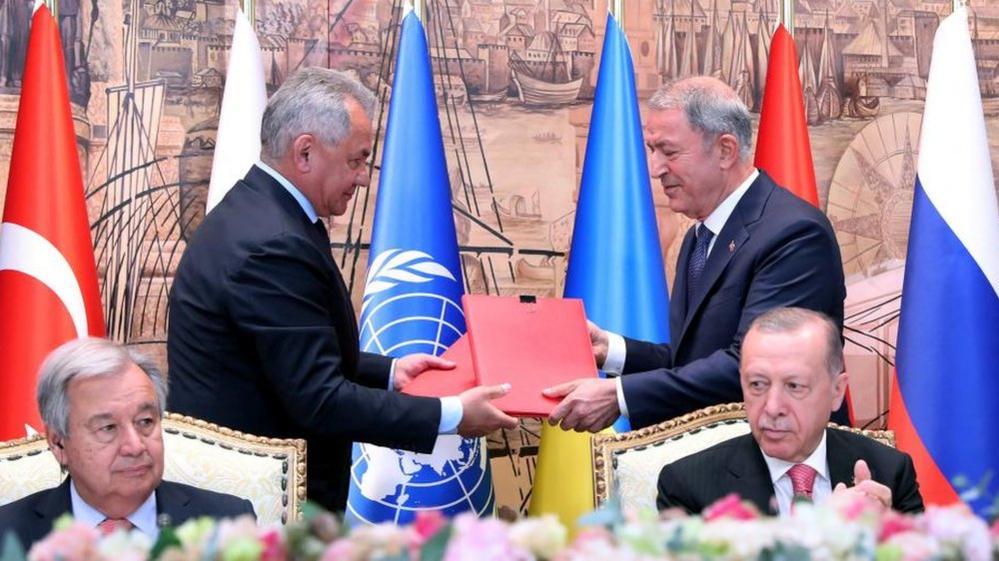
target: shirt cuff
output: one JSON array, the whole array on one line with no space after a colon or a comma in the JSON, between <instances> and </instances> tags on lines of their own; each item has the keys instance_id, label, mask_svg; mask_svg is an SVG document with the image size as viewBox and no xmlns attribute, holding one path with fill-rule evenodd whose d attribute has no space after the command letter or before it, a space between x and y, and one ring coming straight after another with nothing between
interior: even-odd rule
<instances>
[{"instance_id":1,"label":"shirt cuff","mask_svg":"<svg viewBox=\"0 0 999 561\"><path fill-rule=\"evenodd\" d=\"M610 374L619 375L622 373L626 357L626 344L623 336L611 332L607 332L608 342L608 349L607 356L601 369L606 373Z\"/></svg>"},{"instance_id":2,"label":"shirt cuff","mask_svg":"<svg viewBox=\"0 0 999 561\"><path fill-rule=\"evenodd\" d=\"M393 359L391 363L390 368L388 379L388 388L386 388L390 391L394 391L394 377L397 361L397 359Z\"/></svg>"},{"instance_id":3,"label":"shirt cuff","mask_svg":"<svg viewBox=\"0 0 999 561\"><path fill-rule=\"evenodd\" d=\"M457 430L463 416L463 407L460 398L456 396L450 396L441 398L441 415L438 434L450 435L457 434Z\"/></svg>"},{"instance_id":4,"label":"shirt cuff","mask_svg":"<svg viewBox=\"0 0 999 561\"><path fill-rule=\"evenodd\" d=\"M629 418L629 415L627 407L624 396L622 379L619 377L615 378L617 398L621 416L625 418Z\"/></svg>"}]
</instances>

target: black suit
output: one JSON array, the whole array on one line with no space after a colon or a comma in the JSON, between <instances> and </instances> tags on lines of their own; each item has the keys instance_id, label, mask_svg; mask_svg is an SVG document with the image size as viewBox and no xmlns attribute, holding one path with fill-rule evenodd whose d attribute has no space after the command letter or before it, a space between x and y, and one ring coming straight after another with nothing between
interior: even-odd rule
<instances>
[{"instance_id":1,"label":"black suit","mask_svg":"<svg viewBox=\"0 0 999 561\"><path fill-rule=\"evenodd\" d=\"M774 488L766 462L752 434L734 438L665 466L659 475L657 508L680 507L691 513L698 513L717 500L733 492L752 502L764 513L777 514ZM832 489L840 482L852 487L854 465L860 458L866 461L872 473L872 479L889 487L892 492L893 509L903 512L922 512L923 506L911 457L869 438L838 429L827 429L826 453Z\"/></svg>"},{"instance_id":2,"label":"black suit","mask_svg":"<svg viewBox=\"0 0 999 561\"><path fill-rule=\"evenodd\" d=\"M326 231L313 225L293 197L271 176L255 166L206 217L189 244L178 267L171 292L168 335L169 409L259 436L306 438L308 445L308 497L332 510L342 510L346 504L352 440L430 453L435 442L441 417L440 400L387 392L390 359L360 352L356 320L348 291L332 257Z\"/></svg>"},{"instance_id":3,"label":"black suit","mask_svg":"<svg viewBox=\"0 0 999 561\"><path fill-rule=\"evenodd\" d=\"M26 549L50 533L55 520L64 514L71 513L70 479L66 478L59 486L32 494L0 508L0 538L9 531L13 531ZM170 525L179 526L189 519L204 516L219 518L230 518L248 514L255 517L252 505L249 501L231 495L213 492L174 482L162 481L156 490L157 515L168 515Z\"/></svg>"},{"instance_id":4,"label":"black suit","mask_svg":"<svg viewBox=\"0 0 999 561\"><path fill-rule=\"evenodd\" d=\"M842 330L845 287L840 251L832 228L825 214L777 185L763 171L743 195L715 240L692 301L687 301L687 267L694 244L693 227L688 231L681 246L670 304L671 344L659 345L626 338L627 352L621 382L632 428L643 427L711 405L743 401L738 370L742 338L753 318L775 307L798 306L826 313ZM845 405L832 419L841 424L848 424Z\"/></svg>"}]
</instances>

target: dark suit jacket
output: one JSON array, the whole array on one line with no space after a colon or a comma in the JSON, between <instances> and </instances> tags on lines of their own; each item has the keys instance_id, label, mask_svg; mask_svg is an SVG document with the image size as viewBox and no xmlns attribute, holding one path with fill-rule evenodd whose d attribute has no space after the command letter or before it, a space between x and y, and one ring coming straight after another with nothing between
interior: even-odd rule
<instances>
[{"instance_id":1,"label":"dark suit jacket","mask_svg":"<svg viewBox=\"0 0 999 561\"><path fill-rule=\"evenodd\" d=\"M626 338L627 352L622 385L632 427L637 429L711 405L743 401L738 371L741 342L753 318L774 307L795 306L821 311L831 317L842 330L845 287L840 251L832 228L825 214L774 183L763 171L748 189L717 236L692 301L687 302L687 263L694 244L693 227L688 231L681 245L670 303L670 323L671 343L665 346ZM832 420L848 425L845 407Z\"/></svg>"},{"instance_id":2,"label":"dark suit jacket","mask_svg":"<svg viewBox=\"0 0 999 561\"><path fill-rule=\"evenodd\" d=\"M169 384L168 409L261 436L306 438L308 446L308 497L332 510L343 510L346 503L352 440L430 453L436 440L441 414L439 400L407 396L387 391L390 358L360 353L356 321L349 294L331 254L328 237L313 225L293 197L272 177L255 166L207 216L191 240L177 268L170 298L168 342Z\"/></svg>"},{"instance_id":3,"label":"dark suit jacket","mask_svg":"<svg viewBox=\"0 0 999 561\"><path fill-rule=\"evenodd\" d=\"M66 478L60 486L35 493L0 508L0 538L9 531L13 531L27 551L33 543L50 534L54 521L64 514L71 512L70 479ZM231 495L213 492L174 482L162 481L156 491L157 514L169 516L171 526L179 526L189 519L204 516L219 518L230 518L248 514L256 517L252 505L249 501Z\"/></svg>"},{"instance_id":4,"label":"dark suit jacket","mask_svg":"<svg viewBox=\"0 0 999 561\"><path fill-rule=\"evenodd\" d=\"M671 507L681 507L689 513L697 514L717 500L733 492L752 502L764 513L777 514L775 495L768 468L758 445L751 434L734 438L665 466L659 476L657 505L660 510ZM853 468L858 459L864 459L871 470L873 479L892 489L893 509L903 512L922 512L923 506L911 457L872 439L837 429L827 429L827 459L832 488L841 482L853 486Z\"/></svg>"}]
</instances>

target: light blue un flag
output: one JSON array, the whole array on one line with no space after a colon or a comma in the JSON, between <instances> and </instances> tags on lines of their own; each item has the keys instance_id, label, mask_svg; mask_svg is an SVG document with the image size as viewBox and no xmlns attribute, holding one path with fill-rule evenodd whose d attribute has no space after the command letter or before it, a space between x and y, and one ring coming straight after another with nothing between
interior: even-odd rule
<instances>
[{"instance_id":1,"label":"light blue un flag","mask_svg":"<svg viewBox=\"0 0 999 561\"><path fill-rule=\"evenodd\" d=\"M360 326L360 347L365 351L398 357L419 352L439 355L465 332L465 321L460 302L463 286L446 163L426 41L422 25L412 11L403 20L384 147ZM350 523L410 522L418 510L439 510L450 516L467 510L486 515L492 512L494 500L491 477L484 439L464 439L458 436L440 436L432 454L419 454L364 444L354 445L350 487L346 516Z\"/></svg>"},{"instance_id":2,"label":"light blue un flag","mask_svg":"<svg viewBox=\"0 0 999 561\"><path fill-rule=\"evenodd\" d=\"M636 94L632 58L626 37L613 15L608 15L605 37L589 131L564 293L564 297L582 298L589 319L603 328L633 338L662 343L670 340L668 294ZM618 432L629 430L627 422L623 417L614 426Z\"/></svg>"}]
</instances>

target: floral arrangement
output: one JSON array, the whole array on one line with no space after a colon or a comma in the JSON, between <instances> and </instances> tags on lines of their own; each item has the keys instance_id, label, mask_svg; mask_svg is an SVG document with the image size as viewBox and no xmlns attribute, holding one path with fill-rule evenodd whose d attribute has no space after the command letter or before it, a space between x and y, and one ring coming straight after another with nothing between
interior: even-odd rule
<instances>
[{"instance_id":1,"label":"floral arrangement","mask_svg":"<svg viewBox=\"0 0 999 561\"><path fill-rule=\"evenodd\" d=\"M661 513L624 513L616 502L583 518L578 535L570 541L566 530L553 515L510 522L464 514L449 520L437 513L421 513L411 526L379 525L346 529L334 516L308 505L303 520L284 527L258 527L251 518L216 521L207 518L190 521L175 529L164 528L155 544L138 532L118 532L102 539L96 530L66 518L59 520L53 533L30 549L26 556L9 535L0 550L0 561L373 561L588 561L592 560L641 561L660 559L686 561L999 561L999 519L990 526L965 506L931 507L924 514L913 516L880 510L861 500L833 500L820 507L798 503L792 516L783 519L761 516L754 507L733 495L720 500L699 516L688 516L674 510Z\"/></svg>"}]
</instances>

